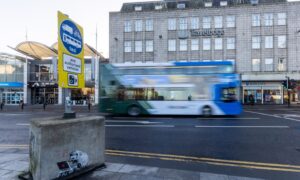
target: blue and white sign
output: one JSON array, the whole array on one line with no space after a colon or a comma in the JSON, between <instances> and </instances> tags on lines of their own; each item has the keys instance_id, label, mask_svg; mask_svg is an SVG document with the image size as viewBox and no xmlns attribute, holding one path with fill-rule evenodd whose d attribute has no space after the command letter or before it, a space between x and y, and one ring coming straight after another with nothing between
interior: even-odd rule
<instances>
[{"instance_id":1,"label":"blue and white sign","mask_svg":"<svg viewBox=\"0 0 300 180\"><path fill-rule=\"evenodd\" d=\"M79 54L82 50L83 44L82 36L79 29L77 27L73 22L69 20L66 20L62 22L60 28L60 36L62 40L64 46L70 53L75 55Z\"/></svg>"},{"instance_id":2,"label":"blue and white sign","mask_svg":"<svg viewBox=\"0 0 300 180\"><path fill-rule=\"evenodd\" d=\"M0 82L0 87L23 87L23 83L15 82Z\"/></svg>"}]
</instances>

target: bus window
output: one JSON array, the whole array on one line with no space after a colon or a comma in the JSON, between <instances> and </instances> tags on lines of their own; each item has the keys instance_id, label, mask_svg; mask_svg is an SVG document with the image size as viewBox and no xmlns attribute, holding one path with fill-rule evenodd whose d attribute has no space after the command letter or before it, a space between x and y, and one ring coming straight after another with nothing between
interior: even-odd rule
<instances>
[{"instance_id":1,"label":"bus window","mask_svg":"<svg viewBox=\"0 0 300 180\"><path fill-rule=\"evenodd\" d=\"M238 89L234 88L230 87L232 88L224 88L222 89L221 100L225 102L230 102L237 101L237 90Z\"/></svg>"}]
</instances>

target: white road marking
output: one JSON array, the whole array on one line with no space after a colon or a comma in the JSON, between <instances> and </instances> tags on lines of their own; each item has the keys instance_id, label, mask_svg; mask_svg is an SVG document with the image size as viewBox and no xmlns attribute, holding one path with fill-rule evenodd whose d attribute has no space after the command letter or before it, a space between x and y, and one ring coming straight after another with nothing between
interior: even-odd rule
<instances>
[{"instance_id":1,"label":"white road marking","mask_svg":"<svg viewBox=\"0 0 300 180\"><path fill-rule=\"evenodd\" d=\"M164 122L157 122L143 121L133 121L119 120L105 120L105 122L118 123L132 123L147 124L160 124Z\"/></svg>"},{"instance_id":2,"label":"white road marking","mask_svg":"<svg viewBox=\"0 0 300 180\"><path fill-rule=\"evenodd\" d=\"M105 125L105 127L150 127L165 128L173 128L176 126L172 125Z\"/></svg>"},{"instance_id":3,"label":"white road marking","mask_svg":"<svg viewBox=\"0 0 300 180\"><path fill-rule=\"evenodd\" d=\"M262 118L252 117L254 118L250 117L246 117L242 118L244 117L238 118L220 118L222 117L218 118L211 118L207 117L209 118L196 118L199 119L221 119L219 120L227 119L240 120L246 119L253 120L261 119Z\"/></svg>"},{"instance_id":4,"label":"white road marking","mask_svg":"<svg viewBox=\"0 0 300 180\"><path fill-rule=\"evenodd\" d=\"M112 117L112 119L140 119L147 120L150 118L148 117ZM168 119L166 120L174 119L174 118L160 117L149 117L152 119Z\"/></svg>"},{"instance_id":5,"label":"white road marking","mask_svg":"<svg viewBox=\"0 0 300 180\"><path fill-rule=\"evenodd\" d=\"M18 123L15 125L20 126L29 126L31 124L27 123Z\"/></svg>"},{"instance_id":6,"label":"white road marking","mask_svg":"<svg viewBox=\"0 0 300 180\"><path fill-rule=\"evenodd\" d=\"M279 115L275 115L263 113L251 111L244 111L247 112L257 114L267 116L278 118L283 119L281 118L289 120L294 121L300 122L300 120L292 118L277 116Z\"/></svg>"},{"instance_id":7,"label":"white road marking","mask_svg":"<svg viewBox=\"0 0 300 180\"><path fill-rule=\"evenodd\" d=\"M28 115L32 115L30 114L25 114L11 113L1 113L0 111L0 115L14 116L16 115L21 116Z\"/></svg>"},{"instance_id":8,"label":"white road marking","mask_svg":"<svg viewBox=\"0 0 300 180\"><path fill-rule=\"evenodd\" d=\"M197 128L289 128L289 126L194 126Z\"/></svg>"}]
</instances>

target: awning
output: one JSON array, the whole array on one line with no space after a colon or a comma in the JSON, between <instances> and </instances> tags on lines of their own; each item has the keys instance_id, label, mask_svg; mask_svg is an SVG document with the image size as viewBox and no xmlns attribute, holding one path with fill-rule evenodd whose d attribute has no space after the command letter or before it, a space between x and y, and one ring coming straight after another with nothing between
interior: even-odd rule
<instances>
[{"instance_id":1,"label":"awning","mask_svg":"<svg viewBox=\"0 0 300 180\"><path fill-rule=\"evenodd\" d=\"M50 57L57 56L57 51L49 47L48 46L38 42L30 41L26 41L17 45L16 48L12 48L19 52L25 55L32 57L32 58L42 60Z\"/></svg>"}]
</instances>

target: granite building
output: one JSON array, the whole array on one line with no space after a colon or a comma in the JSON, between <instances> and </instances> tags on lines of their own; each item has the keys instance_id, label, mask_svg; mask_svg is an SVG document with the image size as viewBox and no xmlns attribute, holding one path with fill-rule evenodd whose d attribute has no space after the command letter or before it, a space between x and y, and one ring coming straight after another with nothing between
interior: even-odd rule
<instances>
[{"instance_id":1,"label":"granite building","mask_svg":"<svg viewBox=\"0 0 300 180\"><path fill-rule=\"evenodd\" d=\"M242 89L243 102L247 103L249 94L254 95L256 104L281 104L287 102L287 90L283 89L282 82L288 78L300 81L300 10L300 2L288 2L284 0L182 0L165 0L159 1L128 3L124 3L120 11L110 13L110 33L109 37L110 49L110 63L142 62L146 63L157 62L186 61L230 61L235 62L237 72L241 74L243 82ZM291 93L290 100L298 103L300 96L300 90L297 86Z\"/></svg>"}]
</instances>

